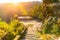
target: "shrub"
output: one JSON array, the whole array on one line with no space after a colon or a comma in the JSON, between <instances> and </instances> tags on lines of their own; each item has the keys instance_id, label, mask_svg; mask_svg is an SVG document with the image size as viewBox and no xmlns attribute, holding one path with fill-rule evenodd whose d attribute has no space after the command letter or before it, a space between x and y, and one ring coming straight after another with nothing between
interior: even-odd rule
<instances>
[{"instance_id":1,"label":"shrub","mask_svg":"<svg viewBox=\"0 0 60 40\"><path fill-rule=\"evenodd\" d=\"M16 35L20 35L20 37L24 35L23 34L26 29L25 30L25 26L22 22L21 24L18 20L11 20L11 22L9 24L1 20L0 23L0 38L2 38L4 40L13 40ZM7 33L4 37L5 32L7 32Z\"/></svg>"},{"instance_id":2,"label":"shrub","mask_svg":"<svg viewBox=\"0 0 60 40\"><path fill-rule=\"evenodd\" d=\"M57 22L58 20L59 19L55 17L51 17L51 18L45 20L42 26L42 33L45 34L59 34L60 32L59 30L60 28Z\"/></svg>"}]
</instances>

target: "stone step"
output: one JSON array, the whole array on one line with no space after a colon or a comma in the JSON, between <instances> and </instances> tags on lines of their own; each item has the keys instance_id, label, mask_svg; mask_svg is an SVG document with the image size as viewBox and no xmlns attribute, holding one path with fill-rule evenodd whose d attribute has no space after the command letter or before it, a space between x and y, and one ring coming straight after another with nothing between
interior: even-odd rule
<instances>
[{"instance_id":1,"label":"stone step","mask_svg":"<svg viewBox=\"0 0 60 40\"><path fill-rule=\"evenodd\" d=\"M24 40L32 40L30 39L21 39Z\"/></svg>"},{"instance_id":2,"label":"stone step","mask_svg":"<svg viewBox=\"0 0 60 40\"><path fill-rule=\"evenodd\" d=\"M32 34L28 34L24 37L34 37L36 35Z\"/></svg>"}]
</instances>

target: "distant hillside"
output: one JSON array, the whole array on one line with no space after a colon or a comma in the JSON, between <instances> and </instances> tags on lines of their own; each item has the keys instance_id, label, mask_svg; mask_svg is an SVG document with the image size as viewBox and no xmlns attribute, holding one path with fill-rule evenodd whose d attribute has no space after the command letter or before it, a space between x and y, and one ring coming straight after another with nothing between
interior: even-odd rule
<instances>
[{"instance_id":1,"label":"distant hillside","mask_svg":"<svg viewBox=\"0 0 60 40\"><path fill-rule=\"evenodd\" d=\"M37 1L32 1L34 2L21 2L17 4L10 3L0 4L0 9L2 12L0 13L8 13L6 14L11 13L12 14L13 13L17 13L21 14L25 12L23 11L29 11L32 7L33 9L33 7L36 3L39 4L41 3Z\"/></svg>"}]
</instances>

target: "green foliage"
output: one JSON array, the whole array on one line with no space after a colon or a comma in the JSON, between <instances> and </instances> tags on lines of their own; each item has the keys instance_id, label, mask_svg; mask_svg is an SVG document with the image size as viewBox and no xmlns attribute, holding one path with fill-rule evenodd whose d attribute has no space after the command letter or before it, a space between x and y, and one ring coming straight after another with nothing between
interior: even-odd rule
<instances>
[{"instance_id":1,"label":"green foliage","mask_svg":"<svg viewBox=\"0 0 60 40\"><path fill-rule=\"evenodd\" d=\"M24 30L25 32L25 27L24 29L25 25L23 24L22 24L16 29L19 35L20 33L20 36L23 32Z\"/></svg>"},{"instance_id":2,"label":"green foliage","mask_svg":"<svg viewBox=\"0 0 60 40\"><path fill-rule=\"evenodd\" d=\"M54 1L51 0L51 2L59 2L59 0L52 0Z\"/></svg>"},{"instance_id":3,"label":"green foliage","mask_svg":"<svg viewBox=\"0 0 60 40\"><path fill-rule=\"evenodd\" d=\"M35 4L33 9L30 10L31 14L29 15L36 17L38 16L40 12L39 11L39 5L37 4Z\"/></svg>"},{"instance_id":4,"label":"green foliage","mask_svg":"<svg viewBox=\"0 0 60 40\"><path fill-rule=\"evenodd\" d=\"M24 28L26 26L18 21L18 20L12 20L11 23L9 23L9 26L10 26L8 31L10 33L10 36L12 34L14 38L14 36L16 36L16 35L20 35L20 37L23 36L23 34L25 30ZM8 34L8 38L10 38ZM12 37L12 36L11 37Z\"/></svg>"},{"instance_id":5,"label":"green foliage","mask_svg":"<svg viewBox=\"0 0 60 40\"><path fill-rule=\"evenodd\" d=\"M33 9L30 10L30 11L31 14L29 14L35 18L37 18L41 20L43 19L42 8L42 3L40 4L35 4L33 8Z\"/></svg>"},{"instance_id":6,"label":"green foliage","mask_svg":"<svg viewBox=\"0 0 60 40\"><path fill-rule=\"evenodd\" d=\"M57 2L58 4L59 0L43 0L44 3L56 3Z\"/></svg>"},{"instance_id":7,"label":"green foliage","mask_svg":"<svg viewBox=\"0 0 60 40\"><path fill-rule=\"evenodd\" d=\"M0 21L0 36L1 38L8 29L9 25L5 22L1 20Z\"/></svg>"},{"instance_id":8,"label":"green foliage","mask_svg":"<svg viewBox=\"0 0 60 40\"><path fill-rule=\"evenodd\" d=\"M9 32L13 31L18 27L20 26L17 24L21 24L17 21L19 20L13 20L9 23L9 27L10 26L8 31L11 31Z\"/></svg>"},{"instance_id":9,"label":"green foliage","mask_svg":"<svg viewBox=\"0 0 60 40\"><path fill-rule=\"evenodd\" d=\"M6 22L3 21L0 21L0 38L3 37L5 39L6 38L6 40L11 40L14 39L14 38L16 35L20 35L20 38L22 36L25 30L27 30L25 29L25 25L19 22L18 20L11 20L11 22L8 24ZM7 32L6 36L3 35L5 34L5 32ZM4 37L3 36L4 36Z\"/></svg>"},{"instance_id":10,"label":"green foliage","mask_svg":"<svg viewBox=\"0 0 60 40\"><path fill-rule=\"evenodd\" d=\"M45 34L60 34L59 28L60 30L60 28L57 22L58 20L59 19L55 17L51 17L51 18L45 20L42 26L42 33Z\"/></svg>"},{"instance_id":11,"label":"green foliage","mask_svg":"<svg viewBox=\"0 0 60 40\"><path fill-rule=\"evenodd\" d=\"M41 31L38 31L38 33L40 33L41 34L40 37L43 36L42 38L45 40L50 40L51 38L49 37L50 39L47 39L48 38L47 35L51 35L51 37L53 38L52 35L54 34L56 36L58 35L60 36L60 22L59 19L60 19L60 17L59 18L57 17L58 16L58 11L56 13L54 13L54 5L53 4L57 2L58 4L59 0L43 0L42 9L41 9L42 11L41 12L43 16L43 17L41 17L41 14L39 17L43 18L43 21L42 21L42 27L41 27ZM45 37L43 35L46 35ZM39 34L38 35L39 36ZM39 9L40 9L40 8ZM57 15L57 16L56 15ZM47 38L46 37L47 37ZM44 39L45 38L45 39ZM53 39L52 40L53 40Z\"/></svg>"},{"instance_id":12,"label":"green foliage","mask_svg":"<svg viewBox=\"0 0 60 40\"><path fill-rule=\"evenodd\" d=\"M44 21L44 24L42 25L42 31L44 35L45 33L48 34L48 33L51 33L51 30L52 30L52 23L51 22L52 21L51 19L49 20L47 19ZM51 20L51 21L50 20Z\"/></svg>"},{"instance_id":13,"label":"green foliage","mask_svg":"<svg viewBox=\"0 0 60 40\"><path fill-rule=\"evenodd\" d=\"M15 37L16 36L11 33L9 33L3 38L6 38L2 40L13 40Z\"/></svg>"},{"instance_id":14,"label":"green foliage","mask_svg":"<svg viewBox=\"0 0 60 40\"><path fill-rule=\"evenodd\" d=\"M57 24L53 24L52 28L53 27L52 33L57 34L59 34L58 30L59 32L58 25Z\"/></svg>"}]
</instances>

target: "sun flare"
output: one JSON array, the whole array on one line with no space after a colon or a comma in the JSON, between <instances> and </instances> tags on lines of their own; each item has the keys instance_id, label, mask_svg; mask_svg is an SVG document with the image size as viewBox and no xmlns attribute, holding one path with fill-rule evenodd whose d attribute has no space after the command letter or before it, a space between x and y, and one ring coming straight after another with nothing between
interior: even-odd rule
<instances>
[{"instance_id":1,"label":"sun flare","mask_svg":"<svg viewBox=\"0 0 60 40\"><path fill-rule=\"evenodd\" d=\"M25 2L36 1L43 1L41 0L0 0L0 3L14 3Z\"/></svg>"}]
</instances>

